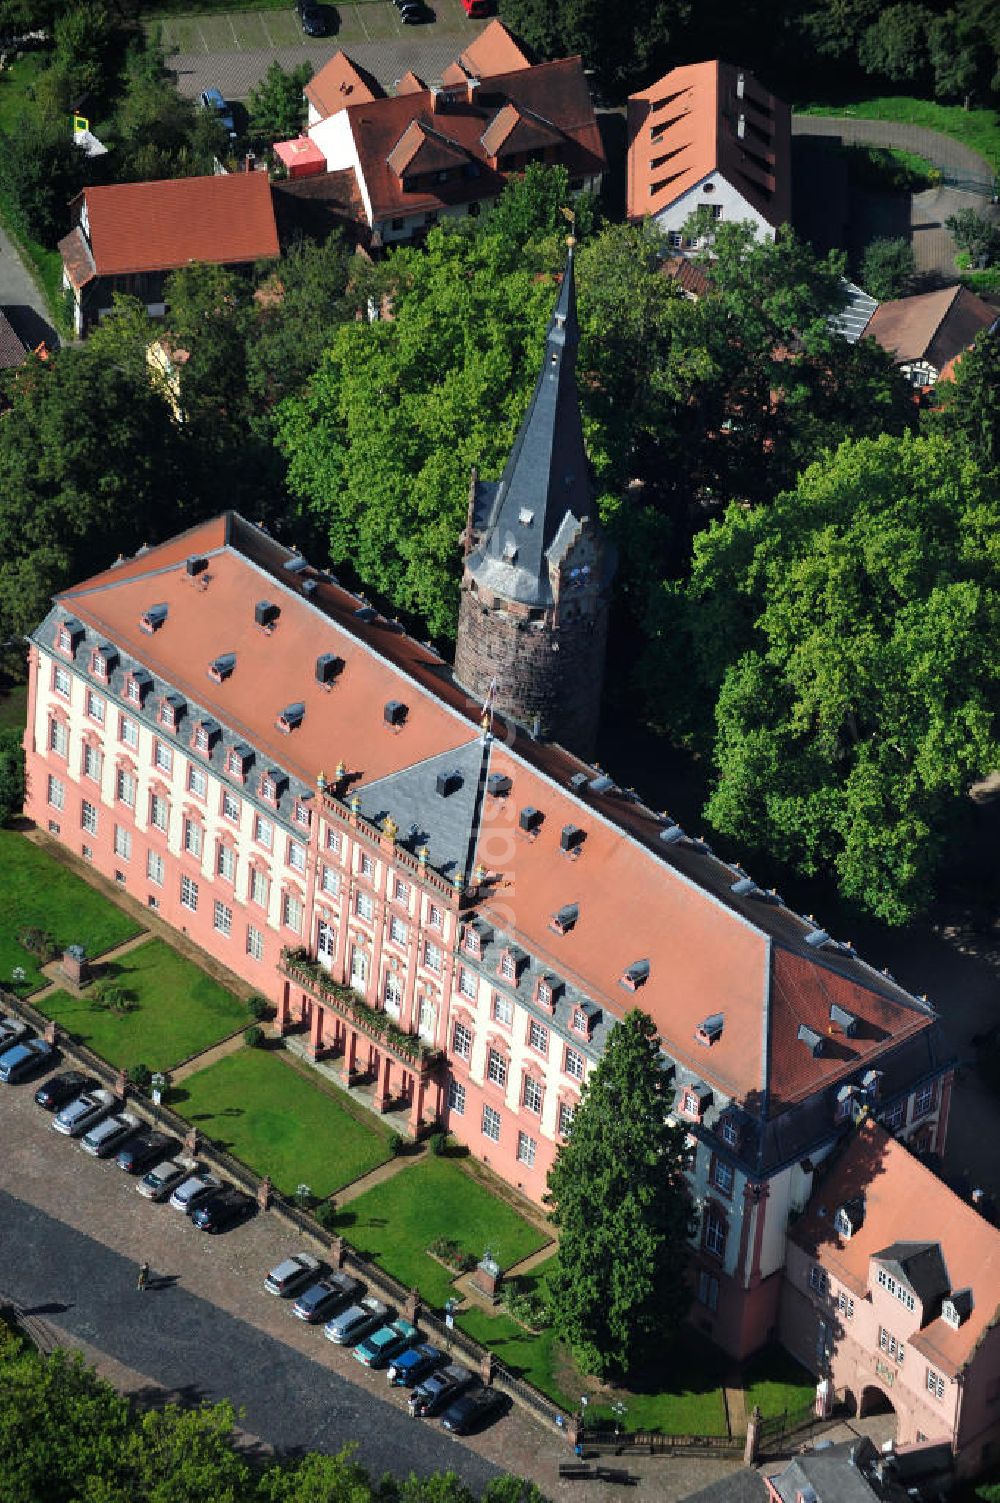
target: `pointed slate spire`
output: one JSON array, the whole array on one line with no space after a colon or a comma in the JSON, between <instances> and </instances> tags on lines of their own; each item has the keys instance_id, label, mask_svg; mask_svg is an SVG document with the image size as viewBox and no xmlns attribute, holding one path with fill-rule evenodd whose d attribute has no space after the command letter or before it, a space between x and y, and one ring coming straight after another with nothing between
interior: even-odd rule
<instances>
[{"instance_id":1,"label":"pointed slate spire","mask_svg":"<svg viewBox=\"0 0 1000 1503\"><path fill-rule=\"evenodd\" d=\"M594 513L589 467L584 443L575 375L576 354L579 341L574 272L574 241L570 237L567 263L555 309L548 327L544 360L530 403L499 483L478 483L475 506L480 541L467 560L468 572L494 593L524 604L543 606L552 602L546 553L568 516L580 522Z\"/></svg>"}]
</instances>

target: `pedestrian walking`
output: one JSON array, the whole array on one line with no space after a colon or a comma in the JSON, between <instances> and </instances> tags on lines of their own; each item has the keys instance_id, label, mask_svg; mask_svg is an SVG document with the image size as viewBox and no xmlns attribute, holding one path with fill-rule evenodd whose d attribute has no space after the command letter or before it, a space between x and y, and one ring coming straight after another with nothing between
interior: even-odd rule
<instances>
[{"instance_id":1,"label":"pedestrian walking","mask_svg":"<svg viewBox=\"0 0 1000 1503\"><path fill-rule=\"evenodd\" d=\"M144 1261L140 1264L136 1286L139 1291L144 1291L148 1288L149 1272L149 1263Z\"/></svg>"}]
</instances>

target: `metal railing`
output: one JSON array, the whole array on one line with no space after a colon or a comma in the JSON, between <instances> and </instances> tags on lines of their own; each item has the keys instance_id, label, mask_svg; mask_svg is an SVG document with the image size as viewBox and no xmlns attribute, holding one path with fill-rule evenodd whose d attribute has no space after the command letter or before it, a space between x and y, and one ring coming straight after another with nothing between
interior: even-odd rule
<instances>
[{"instance_id":1,"label":"metal railing","mask_svg":"<svg viewBox=\"0 0 1000 1503\"><path fill-rule=\"evenodd\" d=\"M741 1437L617 1430L609 1428L587 1428L581 1438L585 1451L616 1454L632 1451L652 1455L719 1457L742 1457L746 1440Z\"/></svg>"}]
</instances>

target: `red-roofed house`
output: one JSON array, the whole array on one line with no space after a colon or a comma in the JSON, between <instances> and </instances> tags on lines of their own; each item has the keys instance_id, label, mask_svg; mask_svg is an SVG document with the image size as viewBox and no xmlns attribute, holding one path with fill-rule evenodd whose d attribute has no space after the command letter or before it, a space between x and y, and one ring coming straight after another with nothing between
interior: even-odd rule
<instances>
[{"instance_id":1,"label":"red-roofed house","mask_svg":"<svg viewBox=\"0 0 1000 1503\"><path fill-rule=\"evenodd\" d=\"M888 1401L897 1415L897 1444L948 1442L963 1472L977 1471L996 1456L1000 1438L1000 1232L942 1182L884 1127L864 1116L818 1183L802 1218L790 1234L780 1328L782 1343L806 1365L849 1393L862 1414Z\"/></svg>"},{"instance_id":2,"label":"red-roofed house","mask_svg":"<svg viewBox=\"0 0 1000 1503\"><path fill-rule=\"evenodd\" d=\"M684 248L683 226L690 215L702 206L709 207L717 220L755 222L759 238L773 238L776 229L791 219L791 134L789 106L765 90L751 73L717 60L675 68L650 88L629 97L627 216L634 222L650 217L660 226L675 249Z\"/></svg>"},{"instance_id":3,"label":"red-roofed house","mask_svg":"<svg viewBox=\"0 0 1000 1503\"><path fill-rule=\"evenodd\" d=\"M307 125L312 125L350 104L366 103L385 97L385 92L374 77L342 51L338 51L320 71L314 75L305 86L304 92L308 108Z\"/></svg>"},{"instance_id":4,"label":"red-roofed house","mask_svg":"<svg viewBox=\"0 0 1000 1503\"><path fill-rule=\"evenodd\" d=\"M74 294L74 328L79 335L111 307L115 291L140 297L154 317L164 314L163 287L168 273L192 262L208 262L236 268L252 266L256 261L280 256L280 250L269 182L265 173L243 173L84 188L71 204L74 229L58 243L63 261L64 285Z\"/></svg>"},{"instance_id":5,"label":"red-roofed house","mask_svg":"<svg viewBox=\"0 0 1000 1503\"><path fill-rule=\"evenodd\" d=\"M967 287L953 286L884 302L877 307L865 327L863 337L872 338L891 354L902 372L913 385L922 388L934 385L946 368L972 346L980 333L998 323L998 313Z\"/></svg>"}]
</instances>

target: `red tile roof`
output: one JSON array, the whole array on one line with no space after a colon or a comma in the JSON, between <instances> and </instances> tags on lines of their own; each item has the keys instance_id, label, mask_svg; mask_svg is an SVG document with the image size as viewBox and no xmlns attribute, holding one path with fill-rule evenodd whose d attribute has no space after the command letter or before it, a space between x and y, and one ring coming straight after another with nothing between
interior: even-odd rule
<instances>
[{"instance_id":1,"label":"red tile roof","mask_svg":"<svg viewBox=\"0 0 1000 1503\"><path fill-rule=\"evenodd\" d=\"M727 63L716 60L675 68L647 90L630 96L628 104L628 173L627 212L630 220L658 214L717 170L768 224L777 227L790 220L791 136L789 107L762 88L754 76Z\"/></svg>"},{"instance_id":2,"label":"red tile roof","mask_svg":"<svg viewBox=\"0 0 1000 1503\"><path fill-rule=\"evenodd\" d=\"M87 187L72 204L78 218L84 203L89 222L88 237L97 276L175 269L192 262L240 264L278 256L280 251L267 173L248 173Z\"/></svg>"},{"instance_id":3,"label":"red tile roof","mask_svg":"<svg viewBox=\"0 0 1000 1503\"><path fill-rule=\"evenodd\" d=\"M410 69L396 84L394 93L398 96L426 91L428 85Z\"/></svg>"},{"instance_id":4,"label":"red tile roof","mask_svg":"<svg viewBox=\"0 0 1000 1503\"><path fill-rule=\"evenodd\" d=\"M968 289L960 286L946 288L882 303L874 312L864 331L864 336L872 338L891 354L899 364L925 360L939 371L971 346L980 332L997 321L996 311Z\"/></svg>"},{"instance_id":5,"label":"red tile roof","mask_svg":"<svg viewBox=\"0 0 1000 1503\"><path fill-rule=\"evenodd\" d=\"M871 1257L897 1242L939 1243L952 1291L972 1289L973 1310L956 1330L936 1314L907 1341L937 1369L953 1375L968 1363L985 1332L1000 1317L1000 1232L871 1118L864 1120L814 1192L809 1207L791 1234L796 1244L862 1298L868 1290ZM839 1236L832 1222L837 1208L864 1191L864 1222L849 1240Z\"/></svg>"},{"instance_id":6,"label":"red tile roof","mask_svg":"<svg viewBox=\"0 0 1000 1503\"><path fill-rule=\"evenodd\" d=\"M499 19L493 19L461 54L459 61L462 67L470 76L482 79L531 67L531 62L510 32Z\"/></svg>"},{"instance_id":7,"label":"red tile roof","mask_svg":"<svg viewBox=\"0 0 1000 1503\"><path fill-rule=\"evenodd\" d=\"M384 97L384 91L378 81L344 52L339 50L330 60L305 86L304 93L307 99L318 111L321 117L327 117L348 104L368 102Z\"/></svg>"}]
</instances>

